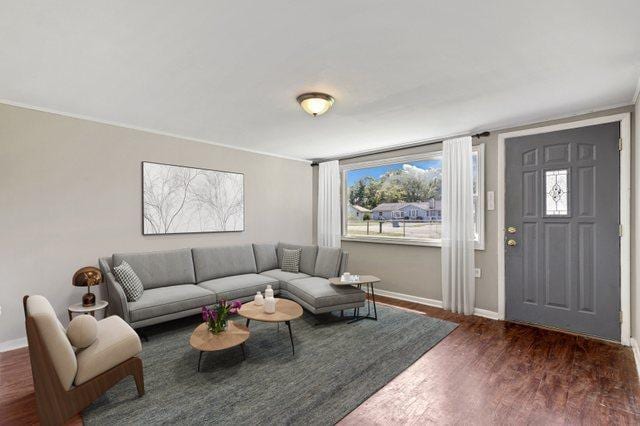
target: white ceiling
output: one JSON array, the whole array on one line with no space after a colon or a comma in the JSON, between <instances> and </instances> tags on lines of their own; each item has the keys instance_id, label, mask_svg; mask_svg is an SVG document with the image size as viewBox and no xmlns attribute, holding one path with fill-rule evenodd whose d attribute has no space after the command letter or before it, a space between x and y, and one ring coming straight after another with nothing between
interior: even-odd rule
<instances>
[{"instance_id":1,"label":"white ceiling","mask_svg":"<svg viewBox=\"0 0 640 426\"><path fill-rule=\"evenodd\" d=\"M640 0L465 1L283 0L256 1L244 0L116 0L68 0L61 2L34 0L0 0L0 98L6 101L301 159L328 157L450 135L497 128L632 102L640 71ZM305 91L324 91L336 97L335 107L322 117L312 118L299 108L294 98Z\"/></svg>"}]
</instances>

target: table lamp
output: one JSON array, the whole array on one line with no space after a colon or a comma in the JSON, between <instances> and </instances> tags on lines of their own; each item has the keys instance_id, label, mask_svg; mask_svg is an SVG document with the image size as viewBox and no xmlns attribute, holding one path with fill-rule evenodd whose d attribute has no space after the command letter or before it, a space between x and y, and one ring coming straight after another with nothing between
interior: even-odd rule
<instances>
[{"instance_id":1,"label":"table lamp","mask_svg":"<svg viewBox=\"0 0 640 426\"><path fill-rule=\"evenodd\" d=\"M85 307L95 306L95 295L91 291L91 286L99 284L103 281L102 272L97 268L89 266L88 267L84 267L75 272L73 276L72 283L73 286L82 287L87 287L87 292L82 297L82 305Z\"/></svg>"}]
</instances>

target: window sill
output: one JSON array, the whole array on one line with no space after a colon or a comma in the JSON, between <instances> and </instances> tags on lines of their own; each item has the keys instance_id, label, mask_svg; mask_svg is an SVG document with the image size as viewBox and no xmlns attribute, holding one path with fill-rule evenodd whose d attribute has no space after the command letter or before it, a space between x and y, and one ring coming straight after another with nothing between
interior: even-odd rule
<instances>
[{"instance_id":1,"label":"window sill","mask_svg":"<svg viewBox=\"0 0 640 426\"><path fill-rule=\"evenodd\" d=\"M359 237L343 236L342 241L360 242L369 243L383 244L404 245L417 246L430 247L434 247L441 248L441 241L425 241L405 239L390 238L380 237Z\"/></svg>"},{"instance_id":2,"label":"window sill","mask_svg":"<svg viewBox=\"0 0 640 426\"><path fill-rule=\"evenodd\" d=\"M340 240L348 242L358 242L380 244L403 245L411 246L430 247L441 248L442 246L441 241L426 241L402 239L392 238L360 237L342 236ZM485 249L484 244L476 242L475 251L484 251Z\"/></svg>"}]
</instances>

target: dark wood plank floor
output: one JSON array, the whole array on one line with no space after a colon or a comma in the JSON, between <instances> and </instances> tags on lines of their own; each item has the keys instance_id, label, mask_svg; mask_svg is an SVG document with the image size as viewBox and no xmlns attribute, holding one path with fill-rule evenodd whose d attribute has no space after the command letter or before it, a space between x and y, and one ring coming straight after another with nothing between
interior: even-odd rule
<instances>
[{"instance_id":1,"label":"dark wood plank floor","mask_svg":"<svg viewBox=\"0 0 640 426\"><path fill-rule=\"evenodd\" d=\"M464 316L414 303L397 301L380 297L380 301L422 312L430 316L460 323L459 327L410 367L343 419L341 425L402 423L407 424L530 424L542 425L565 424L640 424L640 386L631 349L618 345L540 328L471 316Z\"/></svg>"},{"instance_id":2,"label":"dark wood plank floor","mask_svg":"<svg viewBox=\"0 0 640 426\"><path fill-rule=\"evenodd\" d=\"M379 301L422 312L430 316L457 322L461 325L408 369L389 383L341 421L341 425L406 424L533 424L541 425L564 424L640 424L640 387L631 350L622 346L548 330L476 317L457 315L440 309L380 297ZM0 354L0 424L36 424L37 420L27 349L20 349ZM79 415L69 424L82 424Z\"/></svg>"}]
</instances>

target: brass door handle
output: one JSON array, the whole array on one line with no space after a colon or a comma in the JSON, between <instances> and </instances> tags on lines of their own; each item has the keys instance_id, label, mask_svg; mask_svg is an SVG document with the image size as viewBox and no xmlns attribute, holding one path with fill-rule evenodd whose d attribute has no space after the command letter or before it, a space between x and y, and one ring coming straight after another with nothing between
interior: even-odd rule
<instances>
[{"instance_id":1,"label":"brass door handle","mask_svg":"<svg viewBox=\"0 0 640 426\"><path fill-rule=\"evenodd\" d=\"M517 243L515 239L508 239L507 241L507 245L513 247L517 245Z\"/></svg>"},{"instance_id":2,"label":"brass door handle","mask_svg":"<svg viewBox=\"0 0 640 426\"><path fill-rule=\"evenodd\" d=\"M517 229L515 227L511 226L510 225L507 229L507 233L512 234L516 233L517 231Z\"/></svg>"}]
</instances>

